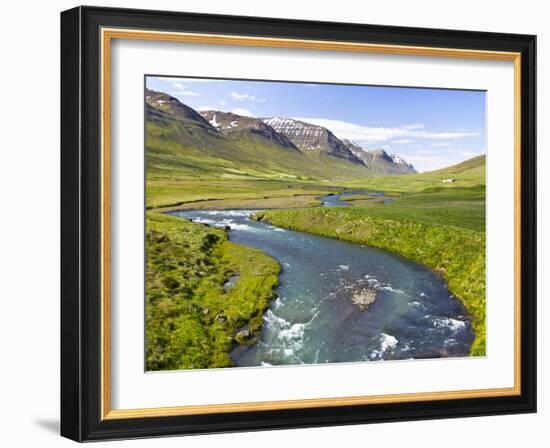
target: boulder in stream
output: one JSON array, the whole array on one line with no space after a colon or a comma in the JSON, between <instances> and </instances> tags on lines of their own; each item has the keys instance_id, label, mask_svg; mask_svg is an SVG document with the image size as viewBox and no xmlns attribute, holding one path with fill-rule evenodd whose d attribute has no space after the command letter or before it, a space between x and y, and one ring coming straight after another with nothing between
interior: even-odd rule
<instances>
[{"instance_id":1,"label":"boulder in stream","mask_svg":"<svg viewBox=\"0 0 550 448\"><path fill-rule=\"evenodd\" d=\"M364 288L358 291L354 291L351 299L353 303L359 307L361 311L366 311L369 307L372 304L376 301L377 295L377 291L372 288Z\"/></svg>"}]
</instances>

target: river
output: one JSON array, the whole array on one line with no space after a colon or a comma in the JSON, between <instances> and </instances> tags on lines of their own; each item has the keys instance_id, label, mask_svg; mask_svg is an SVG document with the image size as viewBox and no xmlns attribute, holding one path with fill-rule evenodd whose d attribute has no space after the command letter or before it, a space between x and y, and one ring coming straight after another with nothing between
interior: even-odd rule
<instances>
[{"instance_id":1,"label":"river","mask_svg":"<svg viewBox=\"0 0 550 448\"><path fill-rule=\"evenodd\" d=\"M176 216L217 227L230 226L230 241L260 249L277 260L281 264L280 284L276 291L277 297L264 315L264 324L258 344L236 347L231 354L236 366L284 365L468 356L474 336L469 315L462 303L450 293L445 281L438 275L424 266L387 251L319 236L284 229L249 219L254 210L219 210L213 211L196 210L172 212ZM376 300L364 309L354 303L353 298L365 293ZM321 201L339 199L338 195L321 197Z\"/></svg>"},{"instance_id":2,"label":"river","mask_svg":"<svg viewBox=\"0 0 550 448\"><path fill-rule=\"evenodd\" d=\"M348 201L341 199L341 197L352 197L356 195L363 195L375 197L380 198L383 204L390 204L395 200L392 198L386 197L384 192L377 192L362 190L355 190L353 191L349 191L338 194L333 194L319 197L318 199L321 201L321 207L344 206L351 206L352 204Z\"/></svg>"}]
</instances>

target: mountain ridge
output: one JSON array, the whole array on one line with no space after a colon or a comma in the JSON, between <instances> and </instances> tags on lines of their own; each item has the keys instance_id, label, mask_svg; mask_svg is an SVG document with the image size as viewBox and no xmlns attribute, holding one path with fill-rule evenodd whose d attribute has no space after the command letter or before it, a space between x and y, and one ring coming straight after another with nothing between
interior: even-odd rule
<instances>
[{"instance_id":1,"label":"mountain ridge","mask_svg":"<svg viewBox=\"0 0 550 448\"><path fill-rule=\"evenodd\" d=\"M326 154L330 156L340 158L356 164L362 164L362 161L349 150L346 145L327 128L291 118L273 117L261 118L261 120L293 142L295 146L305 153L311 151L318 151Z\"/></svg>"},{"instance_id":2,"label":"mountain ridge","mask_svg":"<svg viewBox=\"0 0 550 448\"><path fill-rule=\"evenodd\" d=\"M366 166L374 172L382 174L413 174L417 172L413 165L407 162L402 156L395 154L389 154L384 149L380 148L369 150L365 149L352 140L346 139L342 139L342 142L359 158L364 162Z\"/></svg>"},{"instance_id":3,"label":"mountain ridge","mask_svg":"<svg viewBox=\"0 0 550 448\"><path fill-rule=\"evenodd\" d=\"M210 124L221 132L228 135L238 134L250 137L262 137L286 148L299 151L297 147L285 136L276 132L273 128L259 119L236 114L231 112L225 112L213 110L199 112L200 115L207 120Z\"/></svg>"},{"instance_id":4,"label":"mountain ridge","mask_svg":"<svg viewBox=\"0 0 550 448\"><path fill-rule=\"evenodd\" d=\"M257 118L216 110L197 111L169 94L145 89L145 116L148 129L147 137L148 160L152 168L173 171L179 165L187 170L194 166L197 172L216 170L229 170L235 173L245 172L278 177L311 177L323 179L366 178L377 175L410 173L399 167L399 163L409 166L400 156L391 157L384 151L380 156L386 164L374 164L369 158L376 158L370 153L357 145L338 138L330 129L297 120L282 118Z\"/></svg>"}]
</instances>

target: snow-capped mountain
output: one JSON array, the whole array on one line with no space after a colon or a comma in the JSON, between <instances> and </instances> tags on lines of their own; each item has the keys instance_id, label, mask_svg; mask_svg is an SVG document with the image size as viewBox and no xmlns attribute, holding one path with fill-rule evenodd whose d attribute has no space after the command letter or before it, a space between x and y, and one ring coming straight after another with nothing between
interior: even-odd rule
<instances>
[{"instance_id":1,"label":"snow-capped mountain","mask_svg":"<svg viewBox=\"0 0 550 448\"><path fill-rule=\"evenodd\" d=\"M304 153L315 151L346 160L355 164L363 164L360 158L355 155L348 147L329 130L323 127L289 118L271 117L273 118L263 118L262 121L271 127L280 134L286 136L299 149Z\"/></svg>"},{"instance_id":2,"label":"snow-capped mountain","mask_svg":"<svg viewBox=\"0 0 550 448\"><path fill-rule=\"evenodd\" d=\"M409 163L404 159L400 156L396 154L390 154L390 156L395 164L399 166L403 167L404 170L410 170L411 173L415 173L416 171L414 167L411 163Z\"/></svg>"}]
</instances>

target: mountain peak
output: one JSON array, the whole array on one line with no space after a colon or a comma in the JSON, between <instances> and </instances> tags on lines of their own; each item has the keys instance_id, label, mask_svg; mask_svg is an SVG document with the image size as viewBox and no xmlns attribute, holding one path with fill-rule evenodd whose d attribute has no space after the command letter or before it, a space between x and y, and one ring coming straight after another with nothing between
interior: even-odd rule
<instances>
[{"instance_id":1,"label":"mountain peak","mask_svg":"<svg viewBox=\"0 0 550 448\"><path fill-rule=\"evenodd\" d=\"M162 92L158 92L147 89L145 91L145 100L147 105L153 108L170 114L174 117L181 120L190 121L203 127L211 128L210 124L197 112L192 108L184 104L174 97Z\"/></svg>"}]
</instances>

